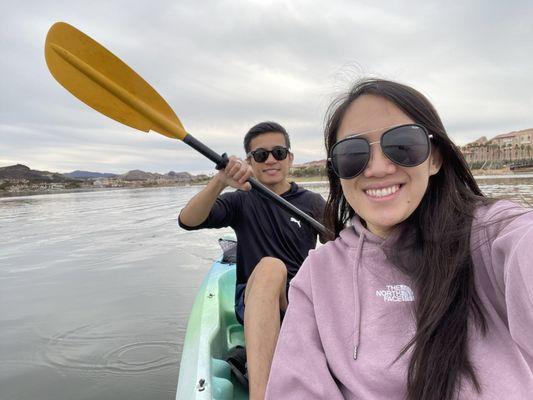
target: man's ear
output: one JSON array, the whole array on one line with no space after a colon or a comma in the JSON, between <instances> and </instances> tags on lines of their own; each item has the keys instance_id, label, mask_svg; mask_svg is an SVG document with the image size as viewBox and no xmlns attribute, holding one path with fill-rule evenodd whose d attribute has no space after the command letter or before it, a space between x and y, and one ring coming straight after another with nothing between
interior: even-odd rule
<instances>
[{"instance_id":1,"label":"man's ear","mask_svg":"<svg viewBox=\"0 0 533 400\"><path fill-rule=\"evenodd\" d=\"M436 149L431 152L430 156L429 165L429 172L431 176L436 174L439 172L442 165L442 157L440 152Z\"/></svg>"},{"instance_id":2,"label":"man's ear","mask_svg":"<svg viewBox=\"0 0 533 400\"><path fill-rule=\"evenodd\" d=\"M294 156L292 152L289 152L289 166L291 167L293 163L294 159Z\"/></svg>"}]
</instances>

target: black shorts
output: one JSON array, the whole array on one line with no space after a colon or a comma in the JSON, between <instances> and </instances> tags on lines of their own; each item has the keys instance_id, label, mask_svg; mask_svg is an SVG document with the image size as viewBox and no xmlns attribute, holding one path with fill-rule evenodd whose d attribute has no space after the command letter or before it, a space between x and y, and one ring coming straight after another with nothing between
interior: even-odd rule
<instances>
[{"instance_id":1,"label":"black shorts","mask_svg":"<svg viewBox=\"0 0 533 400\"><path fill-rule=\"evenodd\" d=\"M241 325L244 325L244 315L245 307L244 298L245 294L246 284L236 284L235 301L235 314L238 321ZM280 310L280 320L282 321L285 315L285 311ZM286 297L288 302L288 295L289 285L287 282L286 291Z\"/></svg>"}]
</instances>

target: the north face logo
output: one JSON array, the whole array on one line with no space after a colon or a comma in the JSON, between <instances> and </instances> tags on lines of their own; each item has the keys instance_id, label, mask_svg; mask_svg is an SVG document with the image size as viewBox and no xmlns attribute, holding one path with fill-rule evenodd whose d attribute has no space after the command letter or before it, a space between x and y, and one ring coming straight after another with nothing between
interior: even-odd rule
<instances>
[{"instance_id":1,"label":"the north face logo","mask_svg":"<svg viewBox=\"0 0 533 400\"><path fill-rule=\"evenodd\" d=\"M395 302L403 302L414 301L414 295L412 291L408 286L401 284L397 285L386 285L386 290L377 290L375 294L379 297L383 297L384 301Z\"/></svg>"}]
</instances>

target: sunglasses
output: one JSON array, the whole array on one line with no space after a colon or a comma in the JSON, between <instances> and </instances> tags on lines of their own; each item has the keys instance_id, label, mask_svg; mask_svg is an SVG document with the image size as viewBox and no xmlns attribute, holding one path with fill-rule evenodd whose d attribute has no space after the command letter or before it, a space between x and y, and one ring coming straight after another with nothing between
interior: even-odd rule
<instances>
[{"instance_id":1,"label":"sunglasses","mask_svg":"<svg viewBox=\"0 0 533 400\"><path fill-rule=\"evenodd\" d=\"M252 157L256 162L261 163L265 162L268 158L271 153L276 160L280 161L286 159L290 151L286 148L281 146L276 146L271 150L267 150L263 148L259 148L255 150L248 153L246 157Z\"/></svg>"},{"instance_id":2,"label":"sunglasses","mask_svg":"<svg viewBox=\"0 0 533 400\"><path fill-rule=\"evenodd\" d=\"M389 160L398 165L405 167L414 167L423 163L428 157L431 151L430 140L433 136L429 134L425 127L417 124L408 124L393 127L385 131L378 142L370 142L364 138L355 136L351 136L341 140L333 145L331 149L329 161L335 174L342 179L351 179L361 174L368 164L370 157L370 146L379 142L383 153Z\"/></svg>"}]
</instances>

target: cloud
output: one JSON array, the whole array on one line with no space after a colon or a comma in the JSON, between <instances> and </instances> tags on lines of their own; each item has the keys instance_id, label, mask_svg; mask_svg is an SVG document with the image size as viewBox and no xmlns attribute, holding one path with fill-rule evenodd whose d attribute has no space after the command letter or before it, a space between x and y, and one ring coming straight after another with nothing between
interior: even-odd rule
<instances>
[{"instance_id":1,"label":"cloud","mask_svg":"<svg viewBox=\"0 0 533 400\"><path fill-rule=\"evenodd\" d=\"M533 43L530 39L533 4L525 1L498 2L481 0L458 3L435 1L230 1L125 1L80 3L34 0L15 4L3 4L0 16L2 35L0 49L4 57L1 65L2 95L0 114L0 163L22 162L34 168L53 170L86 169L104 172L122 172L136 168L157 172L173 170L206 171L212 163L191 152L186 146L153 133L147 135L119 125L83 105L55 82L47 70L43 57L45 33L55 21L64 20L74 25L110 49L155 87L176 112L188 131L217 151L242 155L242 137L250 126L262 120L276 120L290 131L297 163L324 158L322 135L324 113L330 101L356 78L371 75L394 79L412 85L427 95L438 109L453 139L460 143L532 126L530 114L533 104L529 91L533 84Z\"/></svg>"}]
</instances>

